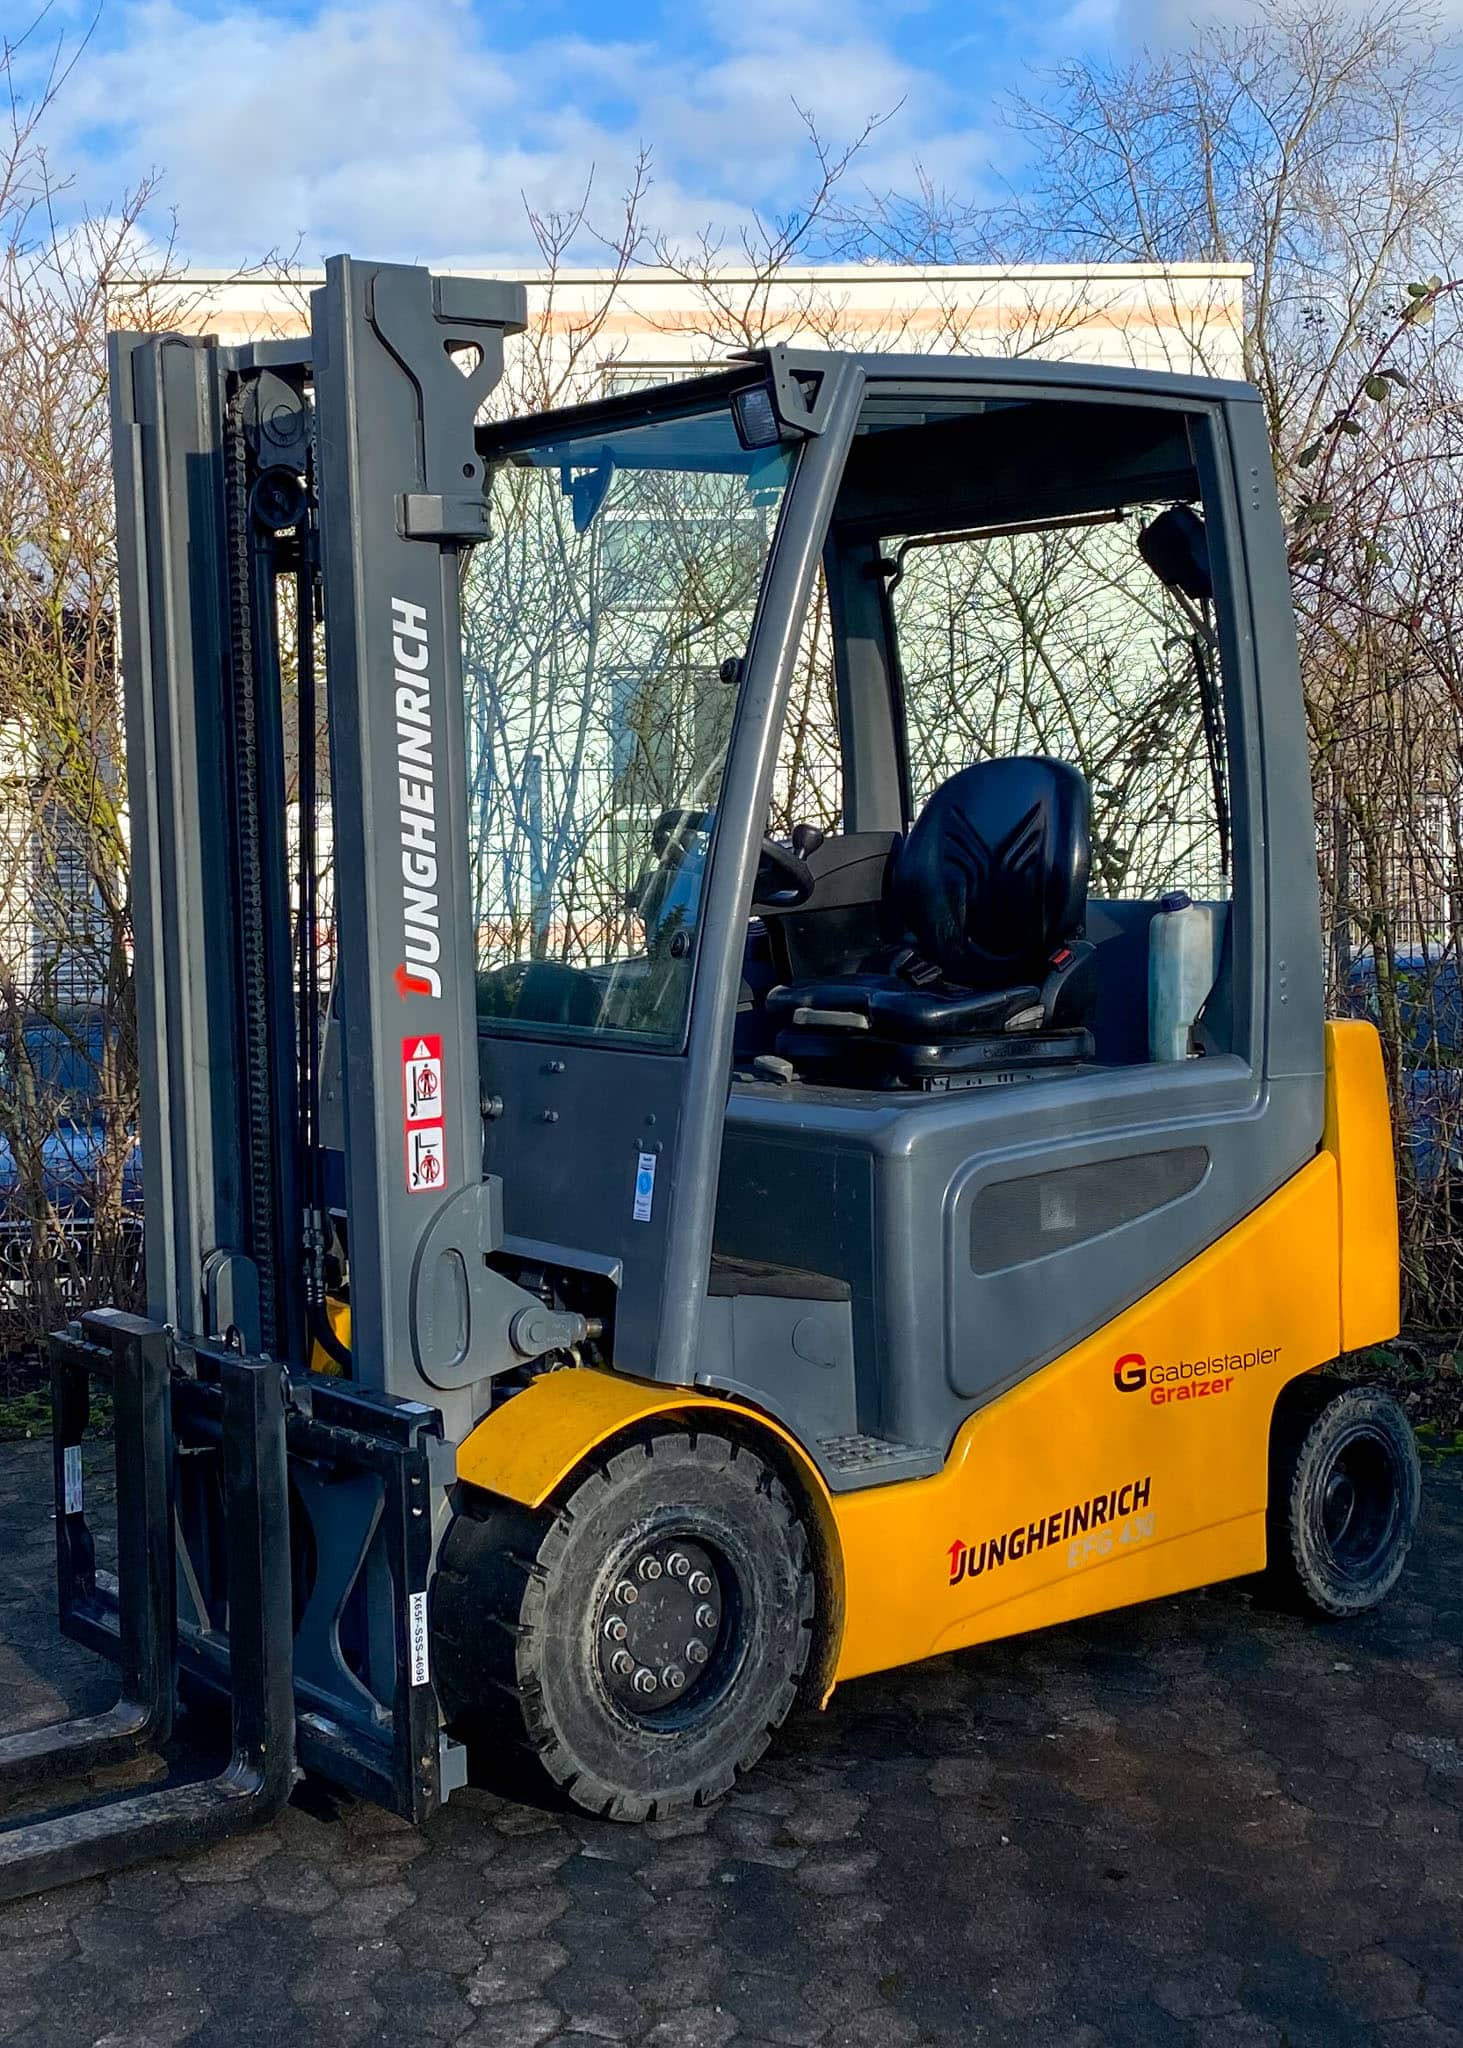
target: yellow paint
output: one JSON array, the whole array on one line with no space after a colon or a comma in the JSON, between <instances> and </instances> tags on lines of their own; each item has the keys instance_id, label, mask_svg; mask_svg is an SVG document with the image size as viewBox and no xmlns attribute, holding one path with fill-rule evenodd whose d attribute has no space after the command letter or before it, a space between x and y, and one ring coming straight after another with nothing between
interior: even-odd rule
<instances>
[{"instance_id":1,"label":"yellow paint","mask_svg":"<svg viewBox=\"0 0 1463 2048\"><path fill-rule=\"evenodd\" d=\"M330 1328L338 1343L348 1352L351 1341L351 1310L349 1301L334 1295L328 1295L325 1304L326 1313ZM310 1371L332 1377L341 1377L344 1369L319 1342L311 1342Z\"/></svg>"},{"instance_id":2,"label":"yellow paint","mask_svg":"<svg viewBox=\"0 0 1463 2048\"><path fill-rule=\"evenodd\" d=\"M643 1421L713 1408L723 1413L729 1404L685 1389L584 1368L571 1368L539 1376L510 1402L492 1412L458 1449L458 1478L531 1507L541 1506L569 1474L600 1445Z\"/></svg>"},{"instance_id":3,"label":"yellow paint","mask_svg":"<svg viewBox=\"0 0 1463 2048\"><path fill-rule=\"evenodd\" d=\"M1332 1021L1326 1027L1327 1112L1324 1145L1337 1157L1340 1181L1341 1350L1353 1350L1394 1336L1400 1323L1399 1239L1394 1154L1380 1038L1372 1025L1361 1021Z\"/></svg>"},{"instance_id":4,"label":"yellow paint","mask_svg":"<svg viewBox=\"0 0 1463 2048\"><path fill-rule=\"evenodd\" d=\"M831 1694L832 1656L842 1633L843 1573L832 1500L820 1473L798 1441L774 1419L739 1402L586 1368L568 1368L539 1376L529 1386L483 1420L457 1450L458 1479L531 1507L541 1506L594 1451L634 1427L653 1420L690 1420L709 1413L723 1427L728 1417L735 1417L750 1431L775 1440L790 1461L811 1515L811 1533L819 1576L824 1691Z\"/></svg>"},{"instance_id":5,"label":"yellow paint","mask_svg":"<svg viewBox=\"0 0 1463 2048\"><path fill-rule=\"evenodd\" d=\"M958 1433L943 1471L931 1478L830 1496L806 1454L777 1422L742 1404L584 1369L545 1375L483 1422L458 1452L462 1479L533 1506L545 1502L591 1452L647 1419L733 1414L779 1441L792 1458L814 1511L827 1610L834 1618L829 1673L840 1679L1244 1574L1264 1565L1269 1429L1275 1398L1285 1383L1355 1345L1396 1331L1397 1243L1385 1090L1375 1035L1365 1024L1327 1027L1327 1113L1322 1151L1256 1211L1133 1307L970 1419Z\"/></svg>"},{"instance_id":6,"label":"yellow paint","mask_svg":"<svg viewBox=\"0 0 1463 2048\"><path fill-rule=\"evenodd\" d=\"M1395 1196L1386 1093L1376 1033L1367 1024L1339 1023L1326 1031L1327 1107L1321 1154L1251 1215L1131 1309L968 1421L934 1479L835 1497L835 1518L844 1555L845 1627L836 1676L847 1677L1243 1574L1264 1565L1269 1428L1275 1397L1285 1382L1334 1358L1340 1350L1396 1332L1398 1283ZM1140 1510L1112 1519L1101 1533L1050 1538L1050 1516L1146 1479L1149 1499ZM1046 1517L1041 1547L950 1585L953 1544L975 1545L1030 1527ZM1257 1360L1234 1371L1155 1383L1155 1372L1219 1355ZM1116 1363L1128 1355L1143 1361L1144 1384L1126 1392L1115 1383ZM1224 1388L1195 1399L1154 1399L1186 1385Z\"/></svg>"},{"instance_id":7,"label":"yellow paint","mask_svg":"<svg viewBox=\"0 0 1463 2048\"><path fill-rule=\"evenodd\" d=\"M978 1413L960 1430L945 1468L932 1479L834 1497L834 1512L844 1556L845 1624L837 1675L844 1678L1254 1570L1263 1564L1269 1425L1275 1396L1285 1381L1335 1355L1338 1341L1337 1169L1324 1152L1218 1243L1100 1331ZM1066 1511L1128 1486L1146 1491L1146 1500L1080 1535L1062 1532ZM1042 1540L1015 1562L989 1563L989 1541L1027 1532L1039 1521ZM988 1561L977 1577L950 1584L957 1542L978 1554L984 1540ZM1253 1362L1196 1376L1193 1362L1217 1357Z\"/></svg>"}]
</instances>

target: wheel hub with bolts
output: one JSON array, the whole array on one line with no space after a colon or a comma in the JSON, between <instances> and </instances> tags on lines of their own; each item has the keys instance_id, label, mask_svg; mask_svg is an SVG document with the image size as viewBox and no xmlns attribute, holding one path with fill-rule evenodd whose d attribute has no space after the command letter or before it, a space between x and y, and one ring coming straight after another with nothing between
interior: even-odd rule
<instances>
[{"instance_id":1,"label":"wheel hub with bolts","mask_svg":"<svg viewBox=\"0 0 1463 2048\"><path fill-rule=\"evenodd\" d=\"M722 1633L724 1598L719 1566L704 1545L675 1531L662 1531L639 1542L619 1559L591 1621L601 1676L612 1700L640 1721L654 1717L693 1698L706 1683Z\"/></svg>"}]
</instances>

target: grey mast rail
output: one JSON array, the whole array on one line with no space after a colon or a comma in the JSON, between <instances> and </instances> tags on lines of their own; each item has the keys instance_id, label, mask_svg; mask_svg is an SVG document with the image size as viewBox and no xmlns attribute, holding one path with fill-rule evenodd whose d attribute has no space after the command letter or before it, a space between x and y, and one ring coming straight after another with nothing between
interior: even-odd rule
<instances>
[{"instance_id":1,"label":"grey mast rail","mask_svg":"<svg viewBox=\"0 0 1463 2048\"><path fill-rule=\"evenodd\" d=\"M583 1334L583 1319L557 1316L485 1263L502 1239L500 1182L483 1172L475 991L476 963L467 856L466 747L461 706L460 556L465 546L486 537L488 513L474 422L502 372L504 338L526 325L524 287L333 257L311 305L336 861L353 882L337 901L347 1216L352 1278L352 1373L360 1385L419 1399L426 1381L455 1441L472 1425L472 1385ZM444 1113L435 1150L415 1155L401 1115L403 1061L424 1038L437 1049Z\"/></svg>"}]
</instances>

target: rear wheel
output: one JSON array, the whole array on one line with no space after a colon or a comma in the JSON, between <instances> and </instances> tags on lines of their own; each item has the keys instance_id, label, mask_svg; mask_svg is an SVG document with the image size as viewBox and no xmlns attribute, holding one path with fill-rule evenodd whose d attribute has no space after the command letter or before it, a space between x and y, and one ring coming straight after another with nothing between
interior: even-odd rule
<instances>
[{"instance_id":1,"label":"rear wheel","mask_svg":"<svg viewBox=\"0 0 1463 2048\"><path fill-rule=\"evenodd\" d=\"M1332 1619L1361 1614L1380 1602L1396 1583L1414 1537L1420 1504L1420 1466L1410 1423L1394 1398L1383 1390L1321 1381L1300 1385L1276 1418L1268 1515L1268 1563L1262 1579L1266 1590L1282 1603Z\"/></svg>"},{"instance_id":2,"label":"rear wheel","mask_svg":"<svg viewBox=\"0 0 1463 2048\"><path fill-rule=\"evenodd\" d=\"M793 1705L811 1648L816 1590L806 1534L796 1507L772 1468L754 1452L715 1434L675 1433L638 1442L591 1467L555 1512L540 1515L484 1496L472 1500L447 1533L434 1586L433 1632L439 1687L450 1726L474 1748L489 1771L531 1792L552 1787L586 1810L625 1821L657 1817L715 1798L758 1758Z\"/></svg>"}]
</instances>

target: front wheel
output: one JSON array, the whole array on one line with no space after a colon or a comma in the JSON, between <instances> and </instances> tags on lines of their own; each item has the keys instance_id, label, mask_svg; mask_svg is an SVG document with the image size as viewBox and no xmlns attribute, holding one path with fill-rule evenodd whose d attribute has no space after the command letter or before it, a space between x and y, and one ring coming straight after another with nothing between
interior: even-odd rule
<instances>
[{"instance_id":1,"label":"front wheel","mask_svg":"<svg viewBox=\"0 0 1463 2048\"><path fill-rule=\"evenodd\" d=\"M1268 1562L1263 1578L1264 1589L1282 1603L1329 1618L1348 1618L1375 1607L1397 1582L1415 1533L1420 1505L1420 1464L1410 1423L1395 1399L1382 1389L1299 1382L1292 1402L1283 1406L1275 1421L1267 1527Z\"/></svg>"},{"instance_id":2,"label":"front wheel","mask_svg":"<svg viewBox=\"0 0 1463 2048\"><path fill-rule=\"evenodd\" d=\"M812 1647L816 1587L805 1529L792 1499L770 1466L749 1448L709 1432L675 1433L640 1441L592 1466L554 1512L539 1514L482 1495L469 1500L445 1537L433 1597L433 1633L439 1690L450 1727L519 1790L556 1790L589 1812L629 1821L660 1817L719 1796L758 1758L794 1702Z\"/></svg>"}]
</instances>

